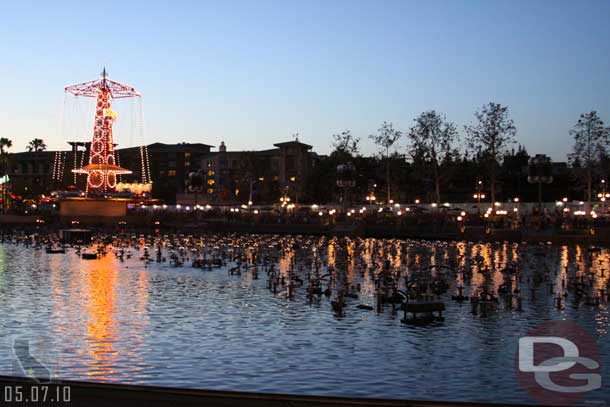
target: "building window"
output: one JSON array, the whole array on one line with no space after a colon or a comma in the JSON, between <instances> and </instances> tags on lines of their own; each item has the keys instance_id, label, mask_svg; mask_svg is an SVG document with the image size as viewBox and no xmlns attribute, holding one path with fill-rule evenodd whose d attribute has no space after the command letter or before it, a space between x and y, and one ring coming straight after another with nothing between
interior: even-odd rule
<instances>
[{"instance_id":1,"label":"building window","mask_svg":"<svg viewBox=\"0 0 610 407\"><path fill-rule=\"evenodd\" d=\"M286 159L285 166L286 164L286 171L294 171L296 167L295 157L293 156L287 156Z\"/></svg>"},{"instance_id":2,"label":"building window","mask_svg":"<svg viewBox=\"0 0 610 407\"><path fill-rule=\"evenodd\" d=\"M168 176L171 177L175 177L176 175L176 171L175 169L172 169L168 170Z\"/></svg>"}]
</instances>

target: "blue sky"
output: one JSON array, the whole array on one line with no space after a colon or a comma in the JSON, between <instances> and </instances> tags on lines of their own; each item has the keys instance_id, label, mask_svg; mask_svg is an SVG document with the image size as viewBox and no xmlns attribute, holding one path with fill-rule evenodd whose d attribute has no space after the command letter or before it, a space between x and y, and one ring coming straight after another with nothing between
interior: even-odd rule
<instances>
[{"instance_id":1,"label":"blue sky","mask_svg":"<svg viewBox=\"0 0 610 407\"><path fill-rule=\"evenodd\" d=\"M532 153L545 152L562 161L572 145L568 132L581 113L595 108L607 123L610 117L610 1L355 1L259 1L175 1L161 2L147 1L95 2L79 1L3 2L0 6L0 87L2 91L0 136L10 137L19 151L34 137L43 138L52 150L66 146L61 121L65 86L96 78L104 65L112 78L133 85L143 94L146 141L202 142L217 146L223 140L230 149L268 148L272 143L290 139L294 132L321 153L330 152L330 135L348 129L362 138L365 154L375 149L367 138L385 119L405 131L419 112L436 108L461 127L473 120L473 111L491 100L508 105L518 128L518 139Z\"/></svg>"}]
</instances>

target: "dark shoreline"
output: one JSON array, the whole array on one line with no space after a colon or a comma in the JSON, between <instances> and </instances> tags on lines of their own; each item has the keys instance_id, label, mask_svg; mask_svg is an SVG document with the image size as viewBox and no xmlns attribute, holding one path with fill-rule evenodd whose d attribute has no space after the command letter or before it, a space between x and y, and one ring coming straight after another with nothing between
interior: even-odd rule
<instances>
[{"instance_id":1,"label":"dark shoreline","mask_svg":"<svg viewBox=\"0 0 610 407\"><path fill-rule=\"evenodd\" d=\"M99 407L104 406L138 406L143 405L151 407L172 405L173 407L190 406L223 407L243 406L262 407L309 407L318 406L322 407L339 406L384 407L482 407L486 406L501 407L534 406L530 404L433 401L340 397L297 395L191 389L151 386L62 380L49 383L37 383L28 378L0 376L0 385L4 396L5 388L10 388L15 393L16 386L21 386L20 390L24 398L21 402L2 400L4 405L38 405ZM69 386L70 401L62 402L52 401L24 402L26 397L32 393L32 387L39 389L46 385L48 398L55 396L58 387L62 391L64 386Z\"/></svg>"},{"instance_id":2,"label":"dark shoreline","mask_svg":"<svg viewBox=\"0 0 610 407\"><path fill-rule=\"evenodd\" d=\"M249 224L225 222L219 223L207 222L200 225L186 225L176 228L177 231L195 233L204 231L215 233L242 233L261 234L335 236L340 236L370 238L389 238L438 241L497 242L526 243L581 244L610 247L610 229L598 230L595 235L580 233L573 233L546 231L539 232L533 231L524 232L506 229L496 229L487 234L484 227L467 227L463 234L456 231L431 231L432 226L421 225L417 228L401 228L385 227L379 225L349 228L318 225L296 224Z\"/></svg>"},{"instance_id":3,"label":"dark shoreline","mask_svg":"<svg viewBox=\"0 0 610 407\"><path fill-rule=\"evenodd\" d=\"M333 225L313 223L264 223L244 222L216 219L189 221L181 219L169 219L156 226L149 217L129 216L125 218L126 226L120 226L117 220L107 220L93 219L83 220L75 227L86 228L105 233L133 233L156 234L180 233L185 234L229 233L326 236L425 240L434 241L500 242L523 243L582 244L595 246L610 247L610 225L596 228L592 235L585 230L566 231L551 227L543 230L523 229L519 230L503 229L488 229L480 225L466 225L463 231L459 231L454 225L423 223L415 225L338 223ZM44 224L37 224L35 216L0 215L0 231L38 231L42 233L57 232L62 229L68 229L76 226L56 218L47 218Z\"/></svg>"}]
</instances>

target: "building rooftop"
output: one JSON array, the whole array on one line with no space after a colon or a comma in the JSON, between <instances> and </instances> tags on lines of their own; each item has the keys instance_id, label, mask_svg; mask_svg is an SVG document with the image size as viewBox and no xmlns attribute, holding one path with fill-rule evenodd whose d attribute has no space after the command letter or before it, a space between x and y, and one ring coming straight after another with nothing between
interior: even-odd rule
<instances>
[{"instance_id":1,"label":"building rooftop","mask_svg":"<svg viewBox=\"0 0 610 407\"><path fill-rule=\"evenodd\" d=\"M169 144L157 142L148 145L148 150L156 149L160 149L160 150L164 149L176 151L185 150L195 148L203 148L208 149L214 146L203 143L188 143L184 142L173 144Z\"/></svg>"},{"instance_id":2,"label":"building rooftop","mask_svg":"<svg viewBox=\"0 0 610 407\"><path fill-rule=\"evenodd\" d=\"M308 149L312 149L312 146L301 142L297 139L296 140L285 142L277 143L273 146L280 147L299 146L305 147Z\"/></svg>"}]
</instances>

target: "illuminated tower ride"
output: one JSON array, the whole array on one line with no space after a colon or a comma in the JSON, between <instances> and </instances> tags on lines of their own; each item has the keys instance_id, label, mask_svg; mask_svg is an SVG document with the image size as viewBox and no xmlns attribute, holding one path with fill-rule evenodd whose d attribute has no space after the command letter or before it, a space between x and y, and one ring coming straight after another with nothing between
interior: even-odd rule
<instances>
[{"instance_id":1,"label":"illuminated tower ride","mask_svg":"<svg viewBox=\"0 0 610 407\"><path fill-rule=\"evenodd\" d=\"M89 161L88 165L71 171L77 174L87 174L86 195L101 195L107 192L116 192L117 175L133 173L130 170L123 168L116 164L115 158L113 134L113 123L117 118L116 114L111 108L112 99L139 97L141 96L133 87L108 79L105 67L100 79L66 87L65 91L77 96L96 98L96 103L92 142L90 146Z\"/></svg>"}]
</instances>

